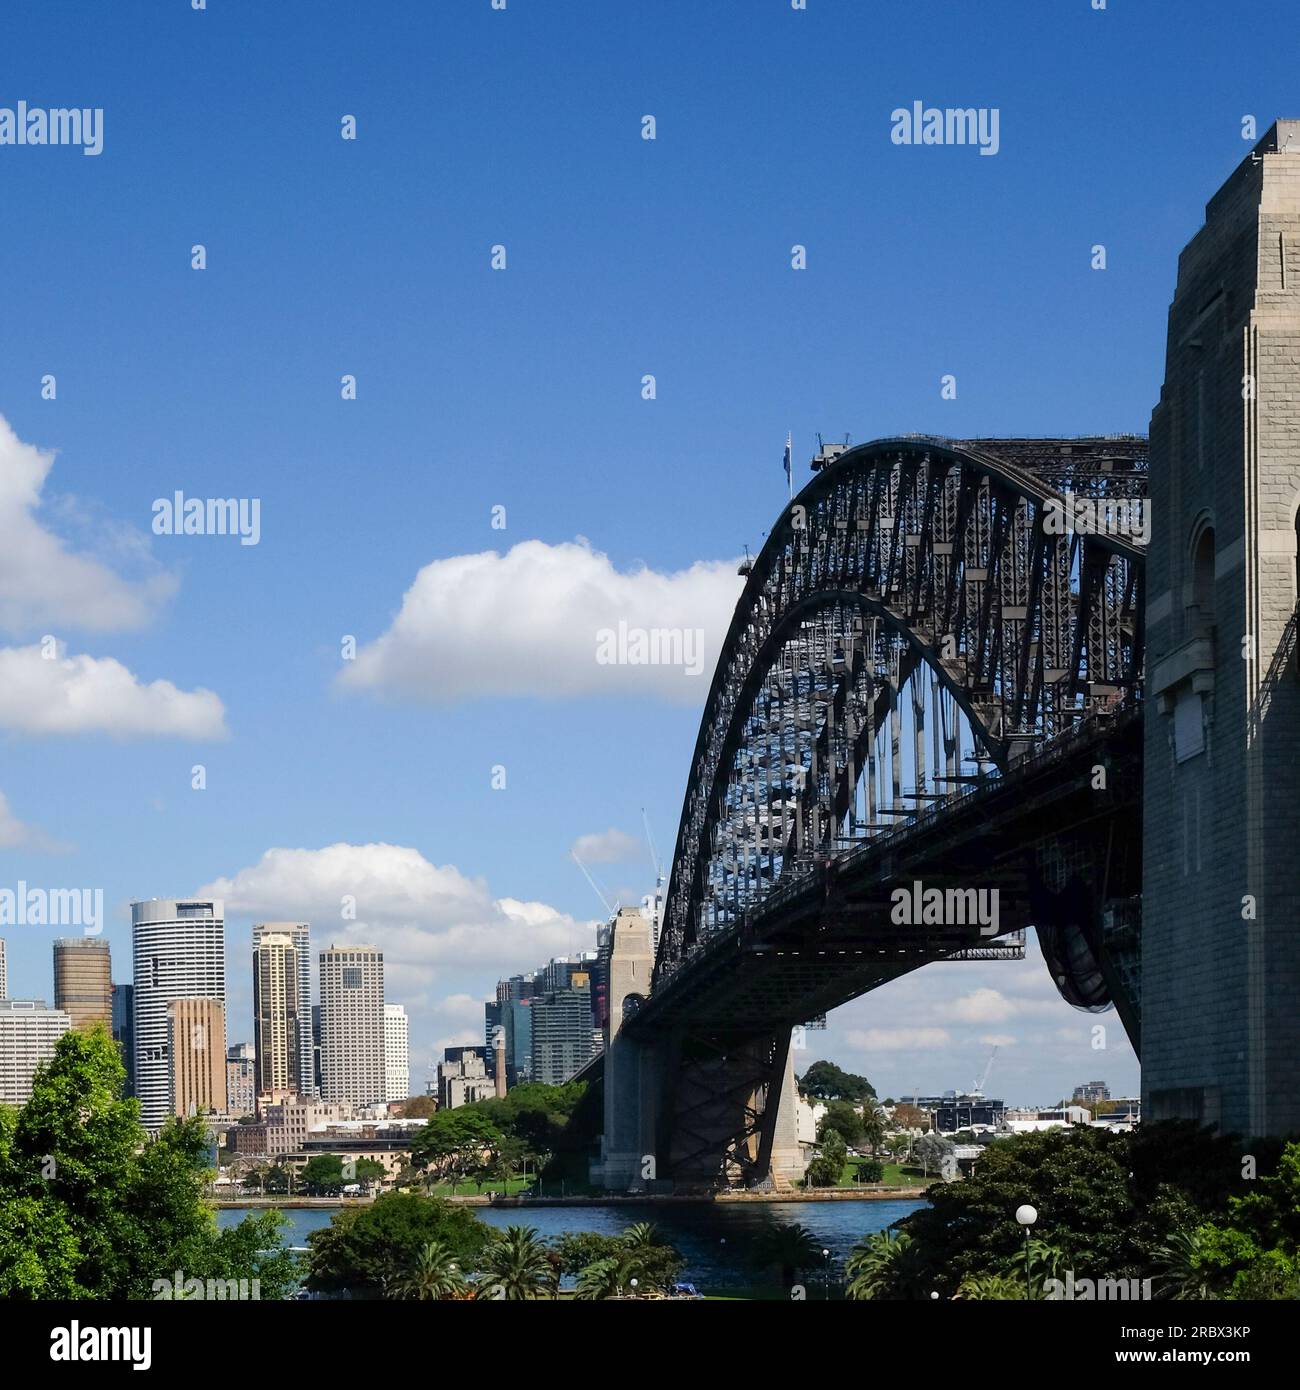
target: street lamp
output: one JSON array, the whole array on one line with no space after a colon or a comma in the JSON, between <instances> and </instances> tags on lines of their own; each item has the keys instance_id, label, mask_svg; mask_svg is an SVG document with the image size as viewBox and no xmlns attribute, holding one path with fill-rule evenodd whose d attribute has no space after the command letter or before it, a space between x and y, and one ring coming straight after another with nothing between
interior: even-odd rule
<instances>
[{"instance_id":1,"label":"street lamp","mask_svg":"<svg viewBox=\"0 0 1300 1390\"><path fill-rule=\"evenodd\" d=\"M823 1279L824 1287L824 1300L829 1301L829 1262L830 1252L828 1248L823 1248L821 1252L824 1263L824 1275Z\"/></svg>"},{"instance_id":2,"label":"street lamp","mask_svg":"<svg viewBox=\"0 0 1300 1390\"><path fill-rule=\"evenodd\" d=\"M1032 1294L1030 1280L1030 1231L1037 1219L1037 1211L1032 1205L1024 1204L1019 1207L1015 1214L1017 1222L1024 1228L1025 1238L1025 1267L1026 1293L1027 1299L1032 1299Z\"/></svg>"},{"instance_id":3,"label":"street lamp","mask_svg":"<svg viewBox=\"0 0 1300 1390\"><path fill-rule=\"evenodd\" d=\"M635 1276L630 1279L630 1288L632 1292L632 1297L636 1297L636 1290L638 1286L638 1280Z\"/></svg>"}]
</instances>

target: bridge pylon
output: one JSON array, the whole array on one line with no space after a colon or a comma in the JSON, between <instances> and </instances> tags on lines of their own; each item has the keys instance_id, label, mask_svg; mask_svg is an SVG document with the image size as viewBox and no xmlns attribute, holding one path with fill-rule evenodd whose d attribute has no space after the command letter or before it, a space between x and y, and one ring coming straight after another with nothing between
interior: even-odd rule
<instances>
[{"instance_id":1,"label":"bridge pylon","mask_svg":"<svg viewBox=\"0 0 1300 1390\"><path fill-rule=\"evenodd\" d=\"M1185 1117L1250 1136L1300 1132L1300 1090L1294 1082L1300 1055L1300 805L1295 772L1300 754L1300 685L1296 674L1297 512L1300 508L1300 121L1282 120L1272 127L1207 205L1205 225L1182 252L1169 316L1166 376L1150 430L1151 539L1147 564L1147 705L1145 713L1142 920L1142 1046L1144 1118Z\"/></svg>"}]
</instances>

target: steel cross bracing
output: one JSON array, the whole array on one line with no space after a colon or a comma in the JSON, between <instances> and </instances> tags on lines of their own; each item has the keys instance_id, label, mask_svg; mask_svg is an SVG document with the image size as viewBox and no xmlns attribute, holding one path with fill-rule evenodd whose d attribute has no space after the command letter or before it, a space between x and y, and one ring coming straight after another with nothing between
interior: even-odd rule
<instances>
[{"instance_id":1,"label":"steel cross bracing","mask_svg":"<svg viewBox=\"0 0 1300 1390\"><path fill-rule=\"evenodd\" d=\"M999 775L1089 718L1137 698L1142 665L1142 547L1124 536L1063 529L1067 495L1119 501L1145 496L1145 441L1136 439L949 441L915 437L880 441L848 450L813 480L785 511L753 565L715 672L694 754L676 846L656 969L656 987L680 972L710 940L730 932L780 887L789 887L831 857L900 827L985 779Z\"/></svg>"}]
</instances>

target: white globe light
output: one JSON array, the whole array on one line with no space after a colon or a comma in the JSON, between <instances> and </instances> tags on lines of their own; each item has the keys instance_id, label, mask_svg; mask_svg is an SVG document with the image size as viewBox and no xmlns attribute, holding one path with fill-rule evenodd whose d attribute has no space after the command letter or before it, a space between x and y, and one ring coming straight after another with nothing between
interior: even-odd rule
<instances>
[{"instance_id":1,"label":"white globe light","mask_svg":"<svg viewBox=\"0 0 1300 1390\"><path fill-rule=\"evenodd\" d=\"M1031 1226L1036 1222L1038 1213L1032 1205L1025 1204L1019 1207L1016 1212L1016 1219L1019 1224L1026 1227Z\"/></svg>"}]
</instances>

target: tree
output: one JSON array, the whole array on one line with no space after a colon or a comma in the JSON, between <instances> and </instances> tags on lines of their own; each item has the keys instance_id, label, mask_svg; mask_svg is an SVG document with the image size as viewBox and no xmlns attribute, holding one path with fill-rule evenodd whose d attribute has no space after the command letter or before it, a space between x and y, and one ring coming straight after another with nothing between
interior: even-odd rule
<instances>
[{"instance_id":1,"label":"tree","mask_svg":"<svg viewBox=\"0 0 1300 1390\"><path fill-rule=\"evenodd\" d=\"M805 1173L804 1181L805 1187L830 1187L839 1185L847 1158L847 1149L843 1139L836 1130L828 1130L821 1144L819 1155L810 1162Z\"/></svg>"},{"instance_id":2,"label":"tree","mask_svg":"<svg viewBox=\"0 0 1300 1390\"><path fill-rule=\"evenodd\" d=\"M63 1035L50 1061L36 1070L30 1100L18 1111L0 1106L0 1298L149 1299L158 1280L172 1281L178 1268L186 1279L257 1280L261 1298L280 1298L297 1283L296 1260L279 1242L283 1218L273 1212L247 1218L238 1226L220 1230L203 1194L210 1176L208 1134L202 1118L169 1121L156 1139L149 1139L138 1122L138 1101L122 1098L125 1076L118 1049L103 1027Z\"/></svg>"},{"instance_id":3,"label":"tree","mask_svg":"<svg viewBox=\"0 0 1300 1390\"><path fill-rule=\"evenodd\" d=\"M865 1141L865 1129L862 1117L851 1102L835 1100L828 1103L826 1110L818 1126L817 1138L820 1143L831 1130L838 1133L848 1147L856 1147Z\"/></svg>"},{"instance_id":4,"label":"tree","mask_svg":"<svg viewBox=\"0 0 1300 1390\"><path fill-rule=\"evenodd\" d=\"M882 1163L875 1159L868 1159L860 1162L857 1166L854 1173L854 1181L861 1183L878 1183L883 1180L884 1172Z\"/></svg>"},{"instance_id":5,"label":"tree","mask_svg":"<svg viewBox=\"0 0 1300 1390\"><path fill-rule=\"evenodd\" d=\"M822 1263L821 1247L806 1227L798 1224L782 1224L763 1229L752 1243L750 1259L757 1268L780 1267L782 1285L787 1291L793 1288L799 1270L811 1271Z\"/></svg>"},{"instance_id":6,"label":"tree","mask_svg":"<svg viewBox=\"0 0 1300 1390\"><path fill-rule=\"evenodd\" d=\"M467 1286L451 1250L441 1241L429 1241L419 1248L413 1261L386 1282L385 1288L391 1298L415 1300L440 1300L463 1297Z\"/></svg>"},{"instance_id":7,"label":"tree","mask_svg":"<svg viewBox=\"0 0 1300 1390\"><path fill-rule=\"evenodd\" d=\"M800 1092L810 1098L824 1100L842 1099L855 1102L875 1097L875 1091L866 1078L845 1072L833 1063L823 1060L812 1063L798 1082Z\"/></svg>"},{"instance_id":8,"label":"tree","mask_svg":"<svg viewBox=\"0 0 1300 1390\"><path fill-rule=\"evenodd\" d=\"M327 1195L340 1192L344 1184L342 1157L332 1154L311 1156L300 1174L300 1181L304 1190L314 1195Z\"/></svg>"},{"instance_id":9,"label":"tree","mask_svg":"<svg viewBox=\"0 0 1300 1390\"><path fill-rule=\"evenodd\" d=\"M951 1160L955 1154L955 1146L953 1142L935 1131L921 1136L913 1145L914 1160L922 1164L924 1174L928 1176L931 1169L942 1172L946 1160Z\"/></svg>"},{"instance_id":10,"label":"tree","mask_svg":"<svg viewBox=\"0 0 1300 1390\"><path fill-rule=\"evenodd\" d=\"M387 1171L383 1163L377 1160L363 1157L357 1159L355 1163L355 1180L362 1184L381 1183L386 1177Z\"/></svg>"},{"instance_id":11,"label":"tree","mask_svg":"<svg viewBox=\"0 0 1300 1390\"><path fill-rule=\"evenodd\" d=\"M402 1116L407 1119L431 1117L437 1110L436 1100L432 1096L426 1095L412 1096L404 1102L402 1108Z\"/></svg>"},{"instance_id":12,"label":"tree","mask_svg":"<svg viewBox=\"0 0 1300 1390\"><path fill-rule=\"evenodd\" d=\"M499 1151L505 1137L480 1106L471 1105L449 1110L438 1111L415 1137L411 1152L412 1163L416 1168L429 1174L430 1180L451 1175L454 1190L456 1180L481 1171Z\"/></svg>"},{"instance_id":13,"label":"tree","mask_svg":"<svg viewBox=\"0 0 1300 1390\"><path fill-rule=\"evenodd\" d=\"M962 1281L953 1297L957 1299L989 1301L1025 1301L1027 1293L1023 1275L1019 1278L1005 1273L973 1274L967 1275Z\"/></svg>"},{"instance_id":14,"label":"tree","mask_svg":"<svg viewBox=\"0 0 1300 1390\"><path fill-rule=\"evenodd\" d=\"M590 1265L600 1260L611 1258L625 1248L621 1236L586 1231L567 1232L556 1239L552 1247L563 1273L576 1275Z\"/></svg>"},{"instance_id":15,"label":"tree","mask_svg":"<svg viewBox=\"0 0 1300 1390\"><path fill-rule=\"evenodd\" d=\"M886 1230L865 1237L854 1246L846 1263L845 1272L847 1277L846 1296L853 1300L867 1300L881 1298L928 1298L924 1264L911 1236L904 1232Z\"/></svg>"},{"instance_id":16,"label":"tree","mask_svg":"<svg viewBox=\"0 0 1300 1390\"><path fill-rule=\"evenodd\" d=\"M927 1113L914 1105L906 1103L899 1103L894 1108L892 1120L895 1125L905 1130L930 1130L930 1118Z\"/></svg>"},{"instance_id":17,"label":"tree","mask_svg":"<svg viewBox=\"0 0 1300 1390\"><path fill-rule=\"evenodd\" d=\"M624 1296L631 1290L631 1280L638 1277L639 1268L633 1251L623 1250L597 1260L579 1272L574 1297L581 1300L598 1300Z\"/></svg>"},{"instance_id":18,"label":"tree","mask_svg":"<svg viewBox=\"0 0 1300 1390\"><path fill-rule=\"evenodd\" d=\"M884 1142L888 1126L888 1119L879 1103L869 1097L863 1103L863 1112L861 1118L862 1138L874 1156L879 1146Z\"/></svg>"},{"instance_id":19,"label":"tree","mask_svg":"<svg viewBox=\"0 0 1300 1390\"><path fill-rule=\"evenodd\" d=\"M556 1288L556 1272L546 1247L533 1228L512 1225L488 1244L481 1261L481 1272L477 1287L480 1296L509 1301L522 1301L554 1297Z\"/></svg>"},{"instance_id":20,"label":"tree","mask_svg":"<svg viewBox=\"0 0 1300 1390\"><path fill-rule=\"evenodd\" d=\"M372 1204L349 1206L335 1213L329 1227L307 1235L310 1250L308 1287L318 1291L336 1293L346 1289L360 1296L375 1297L415 1263L423 1247L433 1241L445 1246L461 1269L473 1268L489 1237L489 1228L464 1207L416 1192L394 1192L379 1196Z\"/></svg>"}]
</instances>

